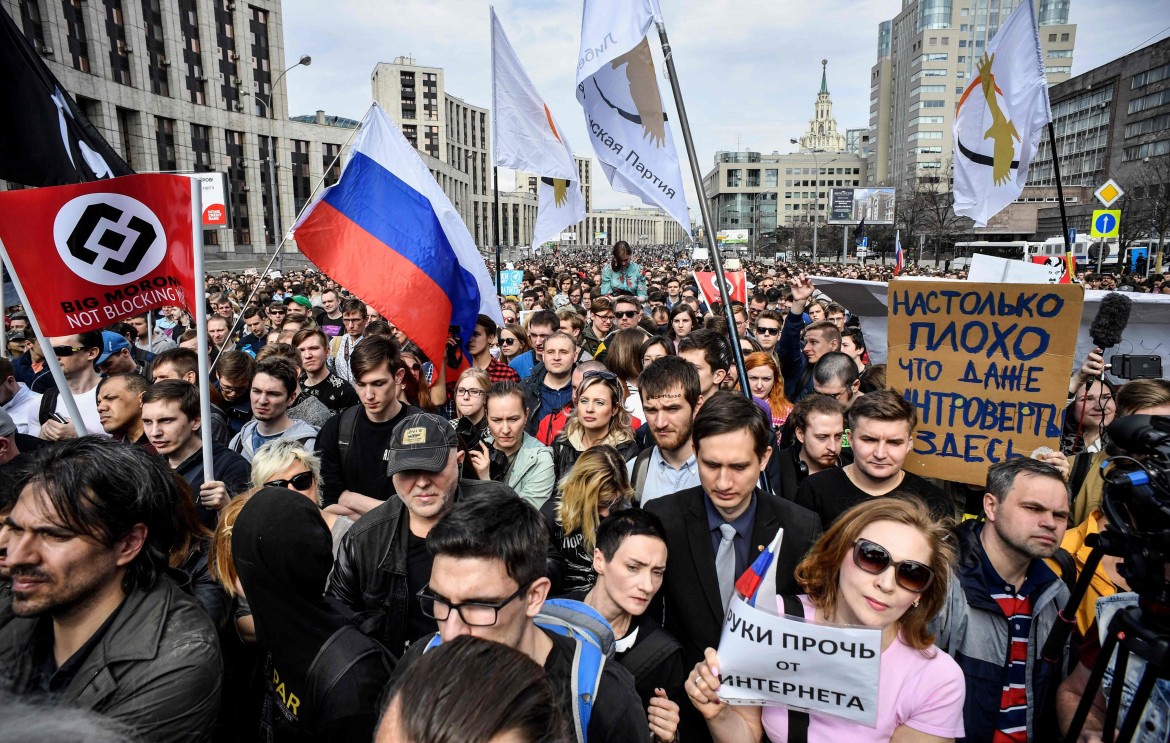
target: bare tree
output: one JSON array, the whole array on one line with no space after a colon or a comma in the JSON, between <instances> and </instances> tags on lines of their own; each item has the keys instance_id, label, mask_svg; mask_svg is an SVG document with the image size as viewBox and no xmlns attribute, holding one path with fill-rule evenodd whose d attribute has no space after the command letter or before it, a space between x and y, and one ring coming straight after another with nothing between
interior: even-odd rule
<instances>
[{"instance_id":1,"label":"bare tree","mask_svg":"<svg viewBox=\"0 0 1170 743\"><path fill-rule=\"evenodd\" d=\"M1140 231L1139 237L1158 238L1158 255L1164 256L1166 235L1170 228L1170 156L1162 156L1148 159L1139 166L1132 169L1127 178L1130 183L1130 190L1124 198L1128 203L1128 212L1123 211L1122 228L1129 222L1134 223L1133 228Z\"/></svg>"}]
</instances>

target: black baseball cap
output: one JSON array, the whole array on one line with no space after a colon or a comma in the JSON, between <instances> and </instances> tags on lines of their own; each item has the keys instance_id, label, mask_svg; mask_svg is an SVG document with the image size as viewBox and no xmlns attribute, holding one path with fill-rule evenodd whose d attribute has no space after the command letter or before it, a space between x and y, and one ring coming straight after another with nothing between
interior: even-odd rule
<instances>
[{"instance_id":1,"label":"black baseball cap","mask_svg":"<svg viewBox=\"0 0 1170 743\"><path fill-rule=\"evenodd\" d=\"M449 421L439 416L427 413L417 413L409 416L395 427L386 456L388 477L409 470L419 470L438 473L446 467L450 450L458 446L458 438L454 428Z\"/></svg>"}]
</instances>

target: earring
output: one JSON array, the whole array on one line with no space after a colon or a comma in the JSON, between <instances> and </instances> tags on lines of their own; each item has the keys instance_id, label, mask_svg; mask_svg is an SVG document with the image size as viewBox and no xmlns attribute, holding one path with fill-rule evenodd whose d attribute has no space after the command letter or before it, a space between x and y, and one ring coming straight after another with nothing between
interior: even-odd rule
<instances>
[{"instance_id":1,"label":"earring","mask_svg":"<svg viewBox=\"0 0 1170 743\"><path fill-rule=\"evenodd\" d=\"M919 600L915 600L912 605L913 608L918 608L920 603Z\"/></svg>"}]
</instances>

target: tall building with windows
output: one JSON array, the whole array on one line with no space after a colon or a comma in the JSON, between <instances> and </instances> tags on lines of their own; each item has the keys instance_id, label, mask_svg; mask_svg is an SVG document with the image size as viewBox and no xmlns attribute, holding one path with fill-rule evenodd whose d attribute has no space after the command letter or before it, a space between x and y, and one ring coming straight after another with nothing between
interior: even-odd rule
<instances>
[{"instance_id":1,"label":"tall building with windows","mask_svg":"<svg viewBox=\"0 0 1170 743\"><path fill-rule=\"evenodd\" d=\"M390 63L377 63L371 75L373 97L387 112L413 146L422 153L448 166L437 171L436 178L462 217L477 245L492 245L491 205L492 199L491 167L489 147L490 127L488 110L449 94L446 90L443 68L418 65L413 57L400 56Z\"/></svg>"},{"instance_id":2,"label":"tall building with windows","mask_svg":"<svg viewBox=\"0 0 1170 743\"><path fill-rule=\"evenodd\" d=\"M317 187L335 182L340 173L339 153L353 132L353 124L320 115L290 121L283 72L291 68L285 55L280 0L61 0L0 0L55 76L111 145L139 172L225 172L228 185L230 226L205 231L206 250L211 257L244 257L271 252ZM312 74L312 69L289 71L289 75Z\"/></svg>"},{"instance_id":3,"label":"tall building with windows","mask_svg":"<svg viewBox=\"0 0 1170 743\"><path fill-rule=\"evenodd\" d=\"M921 179L949 178L952 150L950 133L957 101L977 74L976 66L989 42L1020 0L905 0L896 18L878 24L877 62L870 70L870 151L867 184L907 187ZM1040 41L1050 86L1070 78L1077 27L1068 23L1070 0L1028 0L1036 3Z\"/></svg>"}]
</instances>

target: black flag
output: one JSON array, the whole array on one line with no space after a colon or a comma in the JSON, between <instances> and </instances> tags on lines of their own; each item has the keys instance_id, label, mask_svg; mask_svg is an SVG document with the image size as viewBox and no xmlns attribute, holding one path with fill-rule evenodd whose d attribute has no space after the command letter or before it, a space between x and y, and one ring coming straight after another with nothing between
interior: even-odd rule
<instances>
[{"instance_id":1,"label":"black flag","mask_svg":"<svg viewBox=\"0 0 1170 743\"><path fill-rule=\"evenodd\" d=\"M0 111L5 112L0 118L0 178L33 187L64 185L132 174L132 170L95 128L60 84L6 11L0 7Z\"/></svg>"},{"instance_id":2,"label":"black flag","mask_svg":"<svg viewBox=\"0 0 1170 743\"><path fill-rule=\"evenodd\" d=\"M865 221L863 217L862 219L853 232L853 240L856 246L862 246L865 236Z\"/></svg>"}]
</instances>

